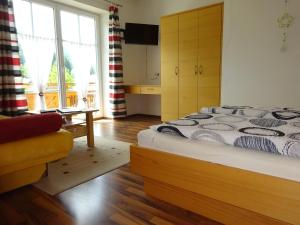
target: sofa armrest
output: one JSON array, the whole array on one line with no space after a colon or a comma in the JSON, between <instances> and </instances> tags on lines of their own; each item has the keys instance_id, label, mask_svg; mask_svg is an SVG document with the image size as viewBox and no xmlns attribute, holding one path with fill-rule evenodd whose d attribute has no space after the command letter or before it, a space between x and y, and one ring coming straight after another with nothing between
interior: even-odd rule
<instances>
[{"instance_id":1,"label":"sofa armrest","mask_svg":"<svg viewBox=\"0 0 300 225\"><path fill-rule=\"evenodd\" d=\"M60 114L54 113L46 113L48 114L33 115L29 115L11 118L0 119L0 144L28 138L46 134L57 131L61 128L62 124L62 118Z\"/></svg>"}]
</instances>

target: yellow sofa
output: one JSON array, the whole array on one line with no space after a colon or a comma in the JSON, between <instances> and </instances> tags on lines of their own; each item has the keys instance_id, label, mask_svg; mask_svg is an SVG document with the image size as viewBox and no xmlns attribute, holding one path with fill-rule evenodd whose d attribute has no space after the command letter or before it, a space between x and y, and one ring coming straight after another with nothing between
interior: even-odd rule
<instances>
[{"instance_id":1,"label":"yellow sofa","mask_svg":"<svg viewBox=\"0 0 300 225\"><path fill-rule=\"evenodd\" d=\"M31 183L38 181L46 171L46 163L63 158L67 156L73 145L73 137L71 133L61 129L61 130L44 135L28 138L6 143L0 144L0 193L6 192Z\"/></svg>"}]
</instances>

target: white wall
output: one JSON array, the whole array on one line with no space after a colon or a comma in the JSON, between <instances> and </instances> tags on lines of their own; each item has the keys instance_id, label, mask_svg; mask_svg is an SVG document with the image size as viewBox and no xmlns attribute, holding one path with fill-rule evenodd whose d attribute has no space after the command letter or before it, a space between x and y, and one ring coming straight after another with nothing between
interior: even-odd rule
<instances>
[{"instance_id":1,"label":"white wall","mask_svg":"<svg viewBox=\"0 0 300 225\"><path fill-rule=\"evenodd\" d=\"M224 27L223 62L222 95L222 104L245 105L265 105L270 106L274 105L283 106L300 107L300 43L300 1L296 0L290 0L290 13L297 17L294 25L290 27L288 41L289 49L285 52L280 52L281 40L281 33L277 27L276 18L283 13L283 1L275 0L225 0Z\"/></svg>"}]
</instances>

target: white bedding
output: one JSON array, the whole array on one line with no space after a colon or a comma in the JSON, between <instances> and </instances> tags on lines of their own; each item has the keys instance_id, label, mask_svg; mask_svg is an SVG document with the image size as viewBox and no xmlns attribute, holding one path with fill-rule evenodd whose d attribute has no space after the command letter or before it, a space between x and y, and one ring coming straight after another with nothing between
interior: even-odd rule
<instances>
[{"instance_id":1,"label":"white bedding","mask_svg":"<svg viewBox=\"0 0 300 225\"><path fill-rule=\"evenodd\" d=\"M138 137L138 145L170 153L210 162L247 170L264 174L300 182L300 159L286 156L271 154L266 152L256 151L251 151L236 147L229 146L217 143L214 143L206 141L197 141L176 136L173 136L156 132L150 129L139 132Z\"/></svg>"}]
</instances>

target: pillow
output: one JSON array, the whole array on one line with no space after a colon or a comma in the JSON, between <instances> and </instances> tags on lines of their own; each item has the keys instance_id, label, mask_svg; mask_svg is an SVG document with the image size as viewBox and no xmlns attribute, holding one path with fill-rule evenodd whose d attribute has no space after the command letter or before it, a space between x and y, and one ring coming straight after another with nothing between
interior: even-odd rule
<instances>
[{"instance_id":1,"label":"pillow","mask_svg":"<svg viewBox=\"0 0 300 225\"><path fill-rule=\"evenodd\" d=\"M60 114L54 113L47 113L45 114L33 115L29 115L17 117L1 119L0 122L0 144L3 143L14 141L18 140L37 136L42 135L60 130L62 123L62 118Z\"/></svg>"}]
</instances>

